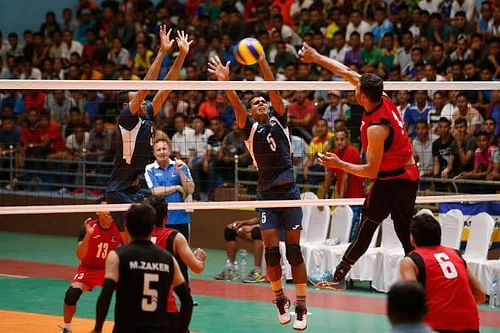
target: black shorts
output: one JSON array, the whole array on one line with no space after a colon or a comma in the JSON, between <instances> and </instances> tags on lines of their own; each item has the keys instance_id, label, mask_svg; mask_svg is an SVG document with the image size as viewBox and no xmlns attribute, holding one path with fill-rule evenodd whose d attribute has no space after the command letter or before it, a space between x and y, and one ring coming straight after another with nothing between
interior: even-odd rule
<instances>
[{"instance_id":1,"label":"black shorts","mask_svg":"<svg viewBox=\"0 0 500 333\"><path fill-rule=\"evenodd\" d=\"M396 179L384 180L376 179L373 184L364 202L362 212L364 216L374 221L381 222L390 214L392 214L392 219L395 220L402 215L405 216L413 216L416 197L418 186L418 180L400 179Z\"/></svg>"}]
</instances>

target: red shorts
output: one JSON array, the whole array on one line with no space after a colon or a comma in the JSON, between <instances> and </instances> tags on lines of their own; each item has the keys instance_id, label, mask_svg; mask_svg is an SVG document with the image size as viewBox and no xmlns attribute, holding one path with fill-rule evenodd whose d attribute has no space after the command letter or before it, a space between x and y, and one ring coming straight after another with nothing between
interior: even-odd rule
<instances>
[{"instance_id":1,"label":"red shorts","mask_svg":"<svg viewBox=\"0 0 500 333\"><path fill-rule=\"evenodd\" d=\"M72 280L72 283L81 283L87 287L91 290L98 286L102 286L104 279L104 269L100 270L94 270L79 266L77 271Z\"/></svg>"}]
</instances>

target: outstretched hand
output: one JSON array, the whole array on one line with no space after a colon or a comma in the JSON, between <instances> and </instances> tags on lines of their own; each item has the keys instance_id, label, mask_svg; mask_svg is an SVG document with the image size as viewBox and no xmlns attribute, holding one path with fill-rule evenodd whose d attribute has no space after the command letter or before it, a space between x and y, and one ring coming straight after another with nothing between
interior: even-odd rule
<instances>
[{"instance_id":1,"label":"outstretched hand","mask_svg":"<svg viewBox=\"0 0 500 333\"><path fill-rule=\"evenodd\" d=\"M173 45L174 41L175 40L170 40L171 29L169 29L167 33L166 29L167 29L166 25L162 25L161 24L159 33L160 41L160 51L164 53L168 53L171 49Z\"/></svg>"},{"instance_id":2,"label":"outstretched hand","mask_svg":"<svg viewBox=\"0 0 500 333\"><path fill-rule=\"evenodd\" d=\"M177 35L176 40L177 45L181 54L186 55L189 51L190 45L192 44L193 40L189 41L188 39L189 35L183 31L177 31Z\"/></svg>"},{"instance_id":3,"label":"outstretched hand","mask_svg":"<svg viewBox=\"0 0 500 333\"><path fill-rule=\"evenodd\" d=\"M306 43L304 42L303 41L302 48L299 52L300 60L305 63L314 63L319 55L319 53L313 48Z\"/></svg>"},{"instance_id":4,"label":"outstretched hand","mask_svg":"<svg viewBox=\"0 0 500 333\"><path fill-rule=\"evenodd\" d=\"M210 59L208 65L209 67L208 72L213 75L220 81L228 81L229 79L230 74L230 70L229 66L231 61L227 61L226 65L223 65L219 57L215 56Z\"/></svg>"},{"instance_id":5,"label":"outstretched hand","mask_svg":"<svg viewBox=\"0 0 500 333\"><path fill-rule=\"evenodd\" d=\"M336 154L329 152L324 153L326 154L318 154L318 156L319 164L325 167L330 168L340 168L342 161Z\"/></svg>"}]
</instances>

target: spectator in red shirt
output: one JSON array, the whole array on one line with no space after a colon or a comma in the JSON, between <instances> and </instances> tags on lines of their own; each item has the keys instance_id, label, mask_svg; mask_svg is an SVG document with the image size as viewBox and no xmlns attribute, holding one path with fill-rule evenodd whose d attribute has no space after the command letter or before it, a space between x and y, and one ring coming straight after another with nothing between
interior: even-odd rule
<instances>
[{"instance_id":1,"label":"spectator in red shirt","mask_svg":"<svg viewBox=\"0 0 500 333\"><path fill-rule=\"evenodd\" d=\"M354 175L347 173L340 169L334 169L328 168L328 173L318 196L319 198L323 198L327 197L329 192L328 190L332 183L335 175L336 178L336 197L341 198L361 198L365 197L363 179ZM348 130L344 127L336 130L334 138L335 138L336 148L332 151L342 160L354 164L360 164L360 152L350 143ZM361 209L361 206L353 206L353 226L352 224L350 239L354 237L356 233L356 228L359 222Z\"/></svg>"},{"instance_id":2,"label":"spectator in red shirt","mask_svg":"<svg viewBox=\"0 0 500 333\"><path fill-rule=\"evenodd\" d=\"M45 105L46 95L44 92L35 90L31 90L24 94L24 101L25 109L28 110L33 109L40 113L43 111Z\"/></svg>"},{"instance_id":3,"label":"spectator in red shirt","mask_svg":"<svg viewBox=\"0 0 500 333\"><path fill-rule=\"evenodd\" d=\"M198 115L203 118L206 122L210 122L213 119L219 116L219 113L217 109L217 102L216 104L217 92L215 91L207 91L206 96L206 100L201 104L199 108Z\"/></svg>"},{"instance_id":4,"label":"spectator in red shirt","mask_svg":"<svg viewBox=\"0 0 500 333\"><path fill-rule=\"evenodd\" d=\"M292 128L293 135L294 134L304 138L308 141L310 141L312 137L312 127L317 123L319 119L319 115L316 107L313 101L308 98L309 91L297 91L295 95L295 101L289 105L288 111L289 119L289 124Z\"/></svg>"}]
</instances>

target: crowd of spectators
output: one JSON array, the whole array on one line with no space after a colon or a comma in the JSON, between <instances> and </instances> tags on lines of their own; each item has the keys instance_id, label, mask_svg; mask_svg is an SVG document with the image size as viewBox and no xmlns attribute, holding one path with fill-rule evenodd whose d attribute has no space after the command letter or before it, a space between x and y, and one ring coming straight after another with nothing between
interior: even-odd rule
<instances>
[{"instance_id":1,"label":"crowd of spectators","mask_svg":"<svg viewBox=\"0 0 500 333\"><path fill-rule=\"evenodd\" d=\"M164 0L153 3L148 0L104 0L99 4L91 0L81 0L59 13L47 12L38 31L25 31L22 38L15 33L0 34L0 79L141 80L149 67L158 45L157 32L160 24L187 32L194 41L181 72L182 80L211 80L206 70L209 57L217 55L224 61L231 61L231 80L262 80L254 67L237 65L232 49L240 39L250 36L260 39L277 81L312 80L329 81L338 79L325 70L299 61L298 51L304 41L322 53L344 63L361 73L372 72L392 81L494 81L500 77L500 7L495 1L453 0L355 0L351 1L291 0L186 1ZM63 171L80 169L78 162L84 153L90 161L113 161L113 134L119 112L118 91L21 91L7 90L0 94L0 150L3 168L8 168L9 145L14 147L18 169L17 177L28 177L35 167L58 171L61 167L38 160L46 158L65 160ZM422 176L449 178L500 179L500 156L498 149L500 130L500 91L420 91L389 92L397 104L406 129L411 136ZM237 154L239 166L251 166L251 161L239 130L234 124L234 113L221 91L174 91L163 107L155 122L156 128L166 133L171 140L173 154L188 163L196 183L195 197L203 199L213 195L215 188L234 180L234 161ZM353 92L326 91L282 91L282 97L288 109L295 166L300 182L317 186L324 178L325 171L316 161L316 154L335 149L334 132L344 127L349 128L350 142L359 148L359 127L363 109L356 103ZM176 53L165 57L159 76L163 78ZM242 102L247 101L254 92L241 91ZM60 178L57 183L66 184L69 176L54 176ZM104 184L97 178L90 182L97 188ZM7 171L1 171L1 180L10 178ZM447 183L432 185L448 191ZM96 172L97 166L90 165L87 172ZM471 191L470 186L463 185L460 191ZM31 157L39 158L34 162L24 162ZM485 185L482 189L492 191L493 187Z\"/></svg>"}]
</instances>

